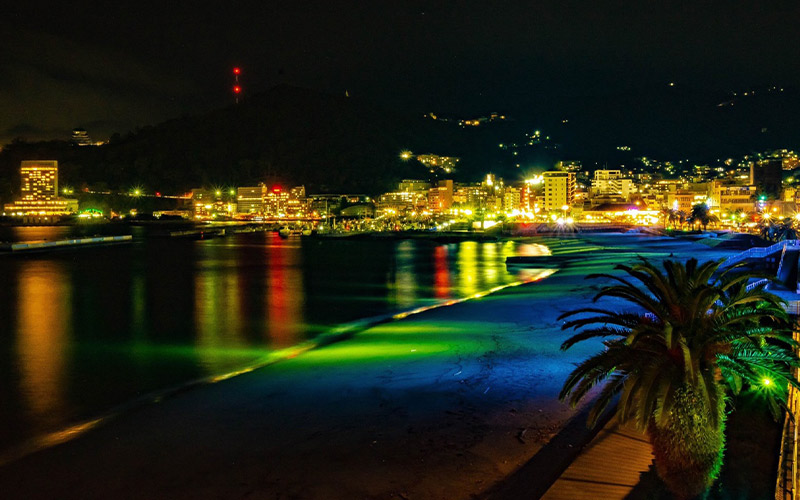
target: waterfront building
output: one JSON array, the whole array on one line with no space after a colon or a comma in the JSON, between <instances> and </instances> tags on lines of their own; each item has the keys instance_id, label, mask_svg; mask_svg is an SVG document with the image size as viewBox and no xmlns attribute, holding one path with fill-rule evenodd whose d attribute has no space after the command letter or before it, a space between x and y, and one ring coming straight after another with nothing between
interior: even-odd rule
<instances>
[{"instance_id":1,"label":"waterfront building","mask_svg":"<svg viewBox=\"0 0 800 500\"><path fill-rule=\"evenodd\" d=\"M279 187L275 187L266 194L264 201L264 214L272 216L286 216L289 197L289 193L284 191Z\"/></svg>"},{"instance_id":2,"label":"waterfront building","mask_svg":"<svg viewBox=\"0 0 800 500\"><path fill-rule=\"evenodd\" d=\"M288 217L303 218L311 214L310 205L310 200L306 197L304 184L299 186L296 186L290 189L289 196L286 206L286 213Z\"/></svg>"},{"instance_id":3,"label":"waterfront building","mask_svg":"<svg viewBox=\"0 0 800 500\"><path fill-rule=\"evenodd\" d=\"M543 172L544 196L543 208L547 211L560 209L564 206L570 206L574 203L576 186L575 172L553 171Z\"/></svg>"},{"instance_id":4,"label":"waterfront building","mask_svg":"<svg viewBox=\"0 0 800 500\"><path fill-rule=\"evenodd\" d=\"M239 187L237 190L237 194L238 212L241 214L264 214L264 203L267 193L267 189L266 185L262 183L261 185L253 187Z\"/></svg>"},{"instance_id":5,"label":"waterfront building","mask_svg":"<svg viewBox=\"0 0 800 500\"><path fill-rule=\"evenodd\" d=\"M4 212L16 216L58 216L71 214L78 211L78 200L72 199L60 198L58 188L58 161L43 161L38 160L34 161L21 161L20 176L21 182L20 197L12 203L4 205Z\"/></svg>"},{"instance_id":6,"label":"waterfront building","mask_svg":"<svg viewBox=\"0 0 800 500\"><path fill-rule=\"evenodd\" d=\"M191 190L191 196L193 212L196 219L207 219L232 217L236 213L237 205L232 199L228 201L224 201L222 191L214 191L201 188L196 188Z\"/></svg>"},{"instance_id":7,"label":"waterfront building","mask_svg":"<svg viewBox=\"0 0 800 500\"><path fill-rule=\"evenodd\" d=\"M427 192L420 192L398 191L381 194L378 200L376 208L379 215L403 215L409 212L420 211L424 210L427 205Z\"/></svg>"},{"instance_id":8,"label":"waterfront building","mask_svg":"<svg viewBox=\"0 0 800 500\"><path fill-rule=\"evenodd\" d=\"M336 210L340 207L342 198L343 195L337 194L314 194L309 196L310 202L310 209L312 212L324 217L331 215Z\"/></svg>"}]
</instances>

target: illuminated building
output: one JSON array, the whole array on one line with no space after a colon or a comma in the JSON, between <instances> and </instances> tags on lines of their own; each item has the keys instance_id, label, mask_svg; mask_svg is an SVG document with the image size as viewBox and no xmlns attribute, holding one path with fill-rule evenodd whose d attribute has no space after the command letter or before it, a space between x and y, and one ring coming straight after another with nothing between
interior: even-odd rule
<instances>
[{"instance_id":1,"label":"illuminated building","mask_svg":"<svg viewBox=\"0 0 800 500\"><path fill-rule=\"evenodd\" d=\"M426 192L431 187L429 182L421 180L409 179L403 179L399 184L399 191L404 192Z\"/></svg>"},{"instance_id":2,"label":"illuminated building","mask_svg":"<svg viewBox=\"0 0 800 500\"><path fill-rule=\"evenodd\" d=\"M624 201L628 201L633 190L632 180L628 178L624 178L620 170L595 170L591 185L591 192L593 196L620 196Z\"/></svg>"},{"instance_id":3,"label":"illuminated building","mask_svg":"<svg viewBox=\"0 0 800 500\"><path fill-rule=\"evenodd\" d=\"M399 192L393 192L385 193L380 196L376 208L380 214L386 214L390 215L403 214L410 211L423 210L427 205L427 192L421 192L397 191Z\"/></svg>"},{"instance_id":4,"label":"illuminated building","mask_svg":"<svg viewBox=\"0 0 800 500\"><path fill-rule=\"evenodd\" d=\"M681 211L687 214L690 213L693 206L699 203L705 203L711 206L709 191L709 184L705 183L692 183L690 184L683 184L683 187L677 188L678 184L670 184L670 189L665 195L662 202L662 206L675 210Z\"/></svg>"},{"instance_id":5,"label":"illuminated building","mask_svg":"<svg viewBox=\"0 0 800 500\"><path fill-rule=\"evenodd\" d=\"M286 209L287 216L292 217L304 217L310 214L310 200L306 196L305 186L301 185L302 186L296 186L290 189Z\"/></svg>"},{"instance_id":6,"label":"illuminated building","mask_svg":"<svg viewBox=\"0 0 800 500\"><path fill-rule=\"evenodd\" d=\"M536 208L536 204L537 200L536 193L533 187L526 183L520 190L520 210L524 212L534 212Z\"/></svg>"},{"instance_id":7,"label":"illuminated building","mask_svg":"<svg viewBox=\"0 0 800 500\"><path fill-rule=\"evenodd\" d=\"M709 200L712 207L724 211L735 211L740 210L744 212L748 212L753 211L756 194L756 187L749 185L726 184L719 181L713 181L709 190Z\"/></svg>"},{"instance_id":8,"label":"illuminated building","mask_svg":"<svg viewBox=\"0 0 800 500\"><path fill-rule=\"evenodd\" d=\"M266 196L264 202L264 212L266 215L279 216L285 216L287 212L287 207L289 199L289 193L284 191L279 187L274 187Z\"/></svg>"},{"instance_id":9,"label":"illuminated building","mask_svg":"<svg viewBox=\"0 0 800 500\"><path fill-rule=\"evenodd\" d=\"M192 205L195 218L202 219L233 216L236 212L237 204L230 200L226 202L223 198L223 194L220 190L215 191L199 188L191 190L192 198Z\"/></svg>"},{"instance_id":10,"label":"illuminated building","mask_svg":"<svg viewBox=\"0 0 800 500\"><path fill-rule=\"evenodd\" d=\"M553 171L543 172L544 194L544 204L543 208L548 211L560 209L564 206L571 206L575 200L576 181L574 172Z\"/></svg>"},{"instance_id":11,"label":"illuminated building","mask_svg":"<svg viewBox=\"0 0 800 500\"><path fill-rule=\"evenodd\" d=\"M66 199L58 197L58 161L22 161L20 170L21 180L21 197L13 203L4 205L4 211L15 216L57 216L75 213L78 209L78 201L74 199Z\"/></svg>"},{"instance_id":12,"label":"illuminated building","mask_svg":"<svg viewBox=\"0 0 800 500\"><path fill-rule=\"evenodd\" d=\"M263 182L260 186L252 187L239 187L237 190L238 212L244 214L262 214L264 211L264 201L267 194L267 189Z\"/></svg>"},{"instance_id":13,"label":"illuminated building","mask_svg":"<svg viewBox=\"0 0 800 500\"><path fill-rule=\"evenodd\" d=\"M522 189L511 187L506 187L503 194L503 211L510 212L514 210L524 210L522 202L522 192L524 188Z\"/></svg>"},{"instance_id":14,"label":"illuminated building","mask_svg":"<svg viewBox=\"0 0 800 500\"><path fill-rule=\"evenodd\" d=\"M72 131L72 144L80 146L89 146L93 144L86 130L81 128L77 128Z\"/></svg>"},{"instance_id":15,"label":"illuminated building","mask_svg":"<svg viewBox=\"0 0 800 500\"><path fill-rule=\"evenodd\" d=\"M453 180L443 180L438 182L438 186L428 190L428 201L427 205L429 210L435 213L440 213L448 210L452 207L453 201Z\"/></svg>"}]
</instances>

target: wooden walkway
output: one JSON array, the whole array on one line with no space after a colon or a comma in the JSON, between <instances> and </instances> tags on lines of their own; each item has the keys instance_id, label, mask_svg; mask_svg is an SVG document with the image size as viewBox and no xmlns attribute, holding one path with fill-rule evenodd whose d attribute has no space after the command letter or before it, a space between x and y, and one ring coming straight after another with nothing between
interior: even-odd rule
<instances>
[{"instance_id":1,"label":"wooden walkway","mask_svg":"<svg viewBox=\"0 0 800 500\"><path fill-rule=\"evenodd\" d=\"M580 498L590 498L594 500L623 500L639 482L641 475L649 469L652 462L651 447L645 435L627 426L620 427L614 418L603 429L559 478L545 493L542 500L572 500Z\"/></svg>"}]
</instances>

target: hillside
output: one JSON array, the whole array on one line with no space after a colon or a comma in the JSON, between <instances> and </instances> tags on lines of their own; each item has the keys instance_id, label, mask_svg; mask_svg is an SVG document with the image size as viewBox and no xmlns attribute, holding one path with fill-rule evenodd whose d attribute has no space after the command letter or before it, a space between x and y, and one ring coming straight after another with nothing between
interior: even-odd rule
<instances>
[{"instance_id":1,"label":"hillside","mask_svg":"<svg viewBox=\"0 0 800 500\"><path fill-rule=\"evenodd\" d=\"M775 148L797 149L800 145L800 131L795 118L800 112L798 91L759 91L758 96L700 91L678 86L612 95L538 99L511 111L511 120L465 128L424 117L423 112L389 111L362 100L280 85L232 106L195 116L186 116L112 137L110 143L101 147L74 147L65 142L11 143L0 152L0 198L9 199L18 188L18 163L25 159L57 159L61 165L61 185L127 190L137 185L150 192L181 193L198 186L241 186L263 181L288 185L305 184L310 192L353 192L376 193L392 188L402 177L425 178L428 173L417 161L401 161L398 154L404 150L462 157L455 180L476 181L488 171L513 180L550 167L556 159L582 160L587 168L632 164L634 158L644 156L675 160L682 158L700 163ZM527 146L531 134L540 128L547 141ZM498 148L498 144L519 143L520 149ZM630 146L630 151L619 152L618 146Z\"/></svg>"},{"instance_id":2,"label":"hillside","mask_svg":"<svg viewBox=\"0 0 800 500\"><path fill-rule=\"evenodd\" d=\"M109 144L101 147L74 147L62 142L35 143L13 143L0 152L0 187L5 194L16 189L15 178L20 159L54 158L60 161L62 184L82 184L123 190L138 184L148 190L182 192L197 186L237 186L263 181L288 184L306 184L311 191L356 191L373 193L389 189L403 177L426 177L427 171L416 161L404 162L398 156L402 150L466 157L457 176L469 181L493 166L502 169L503 164L485 153L495 153L497 137L505 132L496 126L490 131L467 130L425 118L421 115L388 112L351 98L327 95L304 89L282 86L245 100L240 104L201 115L176 119L112 138Z\"/></svg>"}]
</instances>

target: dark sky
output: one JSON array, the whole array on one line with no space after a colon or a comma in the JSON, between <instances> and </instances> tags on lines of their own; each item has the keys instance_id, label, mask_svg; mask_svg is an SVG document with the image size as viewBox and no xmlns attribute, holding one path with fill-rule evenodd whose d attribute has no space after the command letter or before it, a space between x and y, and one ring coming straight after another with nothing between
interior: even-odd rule
<instances>
[{"instance_id":1,"label":"dark sky","mask_svg":"<svg viewBox=\"0 0 800 500\"><path fill-rule=\"evenodd\" d=\"M64 137L73 127L84 126L97 138L180 115L216 108L229 102L230 67L241 65L245 92L256 93L282 82L337 93L351 92L385 106L455 113L479 113L497 109L511 113L588 95L601 96L658 87L672 81L706 90L733 90L755 85L800 86L800 2L789 1L682 2L644 1L493 1L453 0L446 2L390 1L346 1L174 2L86 2L79 0L54 2L21 1L3 8L0 30L0 143L15 137Z\"/></svg>"}]
</instances>

